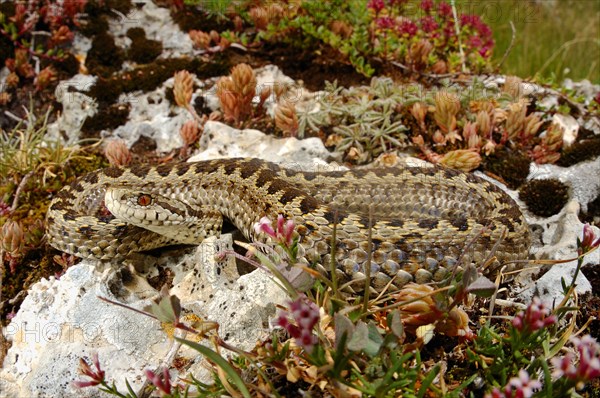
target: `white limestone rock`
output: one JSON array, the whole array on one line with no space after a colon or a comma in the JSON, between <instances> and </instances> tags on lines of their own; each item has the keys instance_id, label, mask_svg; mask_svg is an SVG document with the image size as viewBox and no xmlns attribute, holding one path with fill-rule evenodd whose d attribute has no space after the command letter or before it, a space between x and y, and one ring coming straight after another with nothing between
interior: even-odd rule
<instances>
[{"instance_id":1,"label":"white limestone rock","mask_svg":"<svg viewBox=\"0 0 600 398\"><path fill-rule=\"evenodd\" d=\"M129 310L101 301L98 296L124 302L139 309L147 302L136 298L135 294L130 293L117 297L114 293L121 289L119 272L112 269L100 270L97 265L85 261L68 269L60 279L51 278L34 284L16 316L3 331L5 338L12 343L0 372L0 391L4 391L3 397L15 397L34 396L38 397L73 396L90 397L99 395L96 389L79 390L72 385L72 381L82 379L78 374L79 357L90 358L92 353L98 353L102 366L115 376L117 385L124 389L123 376L127 377L134 387L142 385L144 369L154 363L168 351L169 343L154 321Z\"/></svg>"},{"instance_id":2,"label":"white limestone rock","mask_svg":"<svg viewBox=\"0 0 600 398\"><path fill-rule=\"evenodd\" d=\"M106 372L107 380L114 380L120 391L125 391L125 378L136 389L140 389L146 378L143 372L171 362L175 353L193 360L195 364L187 372L208 377L202 357L198 353L184 346L177 351L173 351L173 343L161 329L158 321L130 310L99 300L98 295L141 310L160 294L145 281L156 270L153 266L145 276L129 269L101 268L97 262L85 261L70 268L60 279L43 280L33 285L18 314L4 330L4 335L11 345L0 374L0 389L3 397L40 396L52 397L68 395L86 397L98 396L97 388L77 389L71 383L75 380L87 380L78 374L79 357L90 359L93 353L98 353L101 366ZM231 235L223 235L221 239L209 238L189 254L175 262L169 261L166 266L174 277L171 293L180 297L184 315L193 314L204 320L219 323L219 336L231 345L246 350L251 350L257 340L264 337L271 317L276 313L276 304L284 304L287 296L265 271L257 270L242 276L238 276L233 256L217 262L216 254L222 250L231 250Z\"/></svg>"},{"instance_id":3,"label":"white limestone rock","mask_svg":"<svg viewBox=\"0 0 600 398\"><path fill-rule=\"evenodd\" d=\"M172 89L173 77L159 87L152 91L144 93L139 92L122 94L119 99L119 103L129 103L130 109L128 121L124 124L111 131L103 130L100 135L104 138L120 138L130 147L143 136L152 139L157 145L157 153L167 153L181 147L183 142L179 132L182 125L192 118L187 111L169 102L166 98L166 91Z\"/></svg>"},{"instance_id":4,"label":"white limestone rock","mask_svg":"<svg viewBox=\"0 0 600 398\"><path fill-rule=\"evenodd\" d=\"M194 52L192 42L187 33L180 30L176 23L172 20L169 8L157 6L153 1L147 0L136 1L136 2L127 15L120 14L117 18L109 19L109 26L111 34L115 37L115 44L126 49L131 43L130 39L125 35L130 28L139 27L144 29L148 39L161 41L163 48L163 53L159 58L164 58L179 57L185 55L190 55Z\"/></svg>"},{"instance_id":5,"label":"white limestone rock","mask_svg":"<svg viewBox=\"0 0 600 398\"><path fill-rule=\"evenodd\" d=\"M55 90L55 95L57 102L61 103L62 109L58 116L56 121L48 125L48 134L52 139L63 140L63 133L67 136L66 145L72 145L78 143L80 130L87 118L95 115L97 111L97 104L93 98L85 94L96 82L96 77L87 75L78 74L69 79L61 81L57 86Z\"/></svg>"},{"instance_id":6,"label":"white limestone rock","mask_svg":"<svg viewBox=\"0 0 600 398\"><path fill-rule=\"evenodd\" d=\"M257 130L251 129L239 130L219 122L209 121L204 124L204 131L200 140L201 152L191 157L188 161L196 161L228 157L253 157L280 163L284 163L286 167L299 168L315 163L326 165L325 160L332 156L318 137L299 140L293 137L287 138L279 138L267 135Z\"/></svg>"},{"instance_id":7,"label":"white limestone rock","mask_svg":"<svg viewBox=\"0 0 600 398\"><path fill-rule=\"evenodd\" d=\"M528 179L542 179L555 178L569 186L571 201L563 208L559 214L546 218L537 217L525 210L525 216L530 227L534 232L534 241L530 252L537 258L556 260L576 259L577 255L576 240L582 237L583 223L577 218L581 206L585 210L588 203L600 194L600 157L592 161L581 162L568 168L564 168L553 165L538 165L532 164ZM561 278L569 285L573 277L577 261L573 260L567 263L553 265L551 269L533 283L530 279L531 275L526 272L522 277L527 279L522 281L524 289L519 292L519 297L528 302L533 295L538 295L544 301L550 305L560 302L563 297ZM577 279L577 292L581 294L591 291L591 286L588 280L580 273ZM600 252L596 251L585 257L584 264L600 264ZM597 235L600 235L600 230L593 226Z\"/></svg>"}]
</instances>

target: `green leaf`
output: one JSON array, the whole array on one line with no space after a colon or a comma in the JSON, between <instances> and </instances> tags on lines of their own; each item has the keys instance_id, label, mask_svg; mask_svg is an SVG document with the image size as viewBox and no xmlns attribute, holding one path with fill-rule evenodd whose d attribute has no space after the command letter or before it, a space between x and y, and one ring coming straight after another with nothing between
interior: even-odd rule
<instances>
[{"instance_id":1,"label":"green leaf","mask_svg":"<svg viewBox=\"0 0 600 398\"><path fill-rule=\"evenodd\" d=\"M479 297L487 298L492 296L496 292L497 286L487 278L483 276L481 276L478 278L468 286L467 291Z\"/></svg>"},{"instance_id":2,"label":"green leaf","mask_svg":"<svg viewBox=\"0 0 600 398\"><path fill-rule=\"evenodd\" d=\"M417 398L423 398L429 389L433 381L437 375L440 369L440 365L435 365L434 368L430 370L430 371L422 382L421 387L418 392L417 394Z\"/></svg>"},{"instance_id":3,"label":"green leaf","mask_svg":"<svg viewBox=\"0 0 600 398\"><path fill-rule=\"evenodd\" d=\"M334 317L335 331L335 347L336 351L342 350L346 347L340 346L343 341L345 334L345 340L348 341L352 336L355 328L351 320L347 317L337 312Z\"/></svg>"},{"instance_id":4,"label":"green leaf","mask_svg":"<svg viewBox=\"0 0 600 398\"><path fill-rule=\"evenodd\" d=\"M478 275L478 273L476 267L471 264L467 265L463 273L462 280L462 284L465 289L466 289L477 279Z\"/></svg>"},{"instance_id":5,"label":"green leaf","mask_svg":"<svg viewBox=\"0 0 600 398\"><path fill-rule=\"evenodd\" d=\"M388 314L387 318L387 322L389 326L391 331L399 338L402 338L404 334L403 325L401 321L401 316L400 311L397 309Z\"/></svg>"},{"instance_id":6,"label":"green leaf","mask_svg":"<svg viewBox=\"0 0 600 398\"><path fill-rule=\"evenodd\" d=\"M362 321L359 321L356 326L353 333L348 342L347 347L349 350L357 352L365 349L369 343L369 332L367 324Z\"/></svg>"},{"instance_id":7,"label":"green leaf","mask_svg":"<svg viewBox=\"0 0 600 398\"><path fill-rule=\"evenodd\" d=\"M216 352L207 347L197 343L183 339L175 337L175 340L196 350L218 366L225 372L242 395L247 398L251 397L250 393L242 379L233 367L221 356Z\"/></svg>"},{"instance_id":8,"label":"green leaf","mask_svg":"<svg viewBox=\"0 0 600 398\"><path fill-rule=\"evenodd\" d=\"M384 340L376 326L371 323L368 327L368 335L367 346L363 350L368 356L374 357L378 354L384 341Z\"/></svg>"},{"instance_id":9,"label":"green leaf","mask_svg":"<svg viewBox=\"0 0 600 398\"><path fill-rule=\"evenodd\" d=\"M158 303L154 302L149 306L146 307L145 310L153 315L161 322L171 323L175 323L179 320L179 316L181 312L181 308L180 301L177 296L173 295L168 296L163 296Z\"/></svg>"}]
</instances>

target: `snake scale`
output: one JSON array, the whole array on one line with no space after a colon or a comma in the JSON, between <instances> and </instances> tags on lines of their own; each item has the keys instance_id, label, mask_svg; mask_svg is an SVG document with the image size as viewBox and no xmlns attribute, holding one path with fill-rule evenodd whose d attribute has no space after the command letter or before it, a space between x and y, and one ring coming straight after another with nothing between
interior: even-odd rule
<instances>
[{"instance_id":1,"label":"snake scale","mask_svg":"<svg viewBox=\"0 0 600 398\"><path fill-rule=\"evenodd\" d=\"M335 254L338 274L345 281L364 281L364 272L371 248L371 287L378 292L391 281L392 290L412 281L419 283L441 280L453 270L459 258L462 265L471 262L481 265L494 254L496 266L507 263L509 270L517 267L511 261L527 258L530 240L528 227L518 206L507 194L490 182L470 174L436 166L357 169L347 171L305 172L285 168L263 160L238 158L155 166L111 167L85 175L62 189L51 202L47 216L47 234L50 245L78 257L105 260L121 260L133 253L173 244L196 244L208 236L220 234L224 219L234 225L250 240L265 240L265 236L255 236L254 226L264 215L275 221L279 214L294 220L299 237L301 258L324 273L331 260L331 239L334 227L336 232Z\"/></svg>"}]
</instances>

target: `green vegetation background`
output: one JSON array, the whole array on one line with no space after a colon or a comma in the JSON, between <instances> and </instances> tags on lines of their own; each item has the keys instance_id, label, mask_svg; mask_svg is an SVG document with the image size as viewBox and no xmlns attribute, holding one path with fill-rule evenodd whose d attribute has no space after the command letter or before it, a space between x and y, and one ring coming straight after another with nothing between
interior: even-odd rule
<instances>
[{"instance_id":1,"label":"green vegetation background","mask_svg":"<svg viewBox=\"0 0 600 398\"><path fill-rule=\"evenodd\" d=\"M512 74L525 78L537 76L543 80L550 79L558 83L567 77L575 81L586 79L600 85L600 0L594 0L457 0L457 6L460 10L481 15L483 21L490 25L497 43L494 52L494 59L499 62L511 42L512 32L510 21L514 24L516 31L514 44L510 54L503 65L502 71L507 74Z\"/></svg>"}]
</instances>

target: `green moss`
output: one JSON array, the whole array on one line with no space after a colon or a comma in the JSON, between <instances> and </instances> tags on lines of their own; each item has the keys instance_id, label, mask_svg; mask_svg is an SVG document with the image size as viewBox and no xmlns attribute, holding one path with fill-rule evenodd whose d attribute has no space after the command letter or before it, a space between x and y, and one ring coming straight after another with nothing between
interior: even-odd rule
<instances>
[{"instance_id":1,"label":"green moss","mask_svg":"<svg viewBox=\"0 0 600 398\"><path fill-rule=\"evenodd\" d=\"M600 156L600 138L594 138L590 139L584 140L575 143L562 151L561 158L555 164L566 168L567 167L583 161L596 158Z\"/></svg>"},{"instance_id":2,"label":"green moss","mask_svg":"<svg viewBox=\"0 0 600 398\"><path fill-rule=\"evenodd\" d=\"M143 28L137 27L136 28L132 28L127 31L127 35L132 41L128 54L129 59L139 64L146 64L155 60L162 52L162 42L147 39Z\"/></svg>"},{"instance_id":3,"label":"green moss","mask_svg":"<svg viewBox=\"0 0 600 398\"><path fill-rule=\"evenodd\" d=\"M527 206L529 210L534 214L541 217L548 217L559 213L569 199L569 190L568 186L556 179L541 179L529 181L519 189L519 197Z\"/></svg>"},{"instance_id":4,"label":"green moss","mask_svg":"<svg viewBox=\"0 0 600 398\"><path fill-rule=\"evenodd\" d=\"M515 189L525 182L528 175L531 161L527 156L517 151L513 151L506 148L498 150L493 154L484 158L483 165L484 170L494 174L502 178L509 188Z\"/></svg>"}]
</instances>

